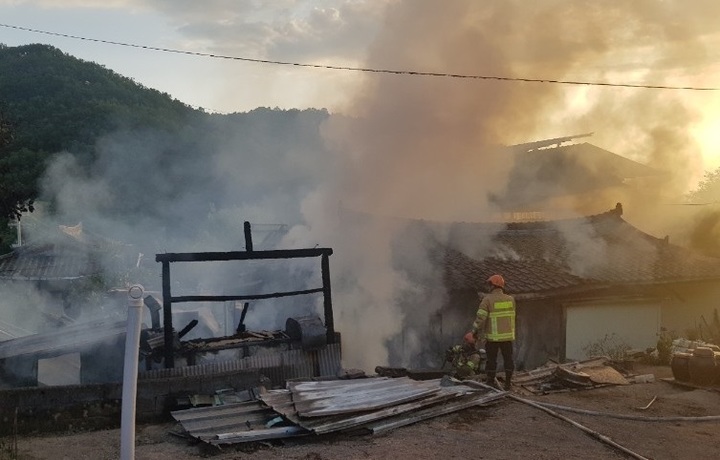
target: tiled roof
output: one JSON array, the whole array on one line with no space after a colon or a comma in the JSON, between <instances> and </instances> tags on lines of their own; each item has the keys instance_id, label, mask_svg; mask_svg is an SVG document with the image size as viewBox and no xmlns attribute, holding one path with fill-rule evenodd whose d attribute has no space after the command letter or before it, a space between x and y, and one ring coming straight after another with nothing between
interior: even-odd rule
<instances>
[{"instance_id":1,"label":"tiled roof","mask_svg":"<svg viewBox=\"0 0 720 460\"><path fill-rule=\"evenodd\" d=\"M630 284L648 284L705 280L720 280L720 259L704 256L672 244L665 239L655 238L637 229L622 218L622 211L619 206L613 211L577 219L527 223L491 224L456 224L450 232L449 246L445 249L443 259L446 271L446 282L451 289L478 289L491 274L500 272L506 279L508 292L536 294L567 288ZM479 242L475 245L469 244L467 235L474 235Z\"/></svg>"},{"instance_id":2,"label":"tiled roof","mask_svg":"<svg viewBox=\"0 0 720 460\"><path fill-rule=\"evenodd\" d=\"M91 259L89 253L77 250L73 251L48 244L48 245L24 247L18 248L10 253L0 256L0 280L30 280L34 281L57 280L67 280L83 278L99 273L99 269Z\"/></svg>"},{"instance_id":3,"label":"tiled roof","mask_svg":"<svg viewBox=\"0 0 720 460\"><path fill-rule=\"evenodd\" d=\"M11 252L0 256L0 280L23 280L27 281L68 280L83 278L97 274L101 272L98 260L101 254L108 253L121 245L84 232L81 224L73 227L61 226L54 227L46 225L37 220L27 218L26 227L32 227L34 237L26 241L24 245L16 248Z\"/></svg>"}]
</instances>

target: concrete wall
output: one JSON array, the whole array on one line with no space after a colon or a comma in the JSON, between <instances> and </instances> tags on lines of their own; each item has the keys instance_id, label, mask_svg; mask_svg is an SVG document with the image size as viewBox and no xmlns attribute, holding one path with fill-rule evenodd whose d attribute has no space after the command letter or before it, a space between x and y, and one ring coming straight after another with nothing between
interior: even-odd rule
<instances>
[{"instance_id":1,"label":"concrete wall","mask_svg":"<svg viewBox=\"0 0 720 460\"><path fill-rule=\"evenodd\" d=\"M118 383L46 387L20 388L0 391L0 436L13 434L17 410L17 432L22 433L95 429L119 426L121 405L122 385ZM260 383L260 376L257 370L243 370L219 374L158 379L142 379L138 381L138 388L136 410L136 420L141 423L167 419L177 397L198 394L213 394L219 390L231 388L239 391L257 387Z\"/></svg>"}]
</instances>

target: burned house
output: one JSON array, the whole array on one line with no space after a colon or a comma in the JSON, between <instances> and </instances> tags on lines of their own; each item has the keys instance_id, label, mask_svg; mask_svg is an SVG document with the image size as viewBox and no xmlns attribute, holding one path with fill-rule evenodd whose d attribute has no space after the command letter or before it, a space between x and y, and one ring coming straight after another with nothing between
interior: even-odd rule
<instances>
[{"instance_id":1,"label":"burned house","mask_svg":"<svg viewBox=\"0 0 720 460\"><path fill-rule=\"evenodd\" d=\"M397 241L395 258L417 285L426 287L423 294L405 303L405 327L423 339L423 349L413 353L415 366L442 365L440 351L459 342L472 323L484 282L494 272L505 276L508 292L516 296L518 307L516 351L519 365L529 369L552 360L584 359L594 344L640 349L654 348L662 333L682 335L713 315L720 295L720 260L697 253L644 232L623 218L622 204L607 212L596 213L599 200L628 200L632 209L647 209L657 185L667 178L664 173L585 142L567 144L582 135L550 139L509 147L508 152L509 171L505 188L488 196L496 211L481 222L454 223L425 221L408 222ZM402 262L408 252L424 250L434 272L422 271ZM398 349L405 349L405 355L395 354L393 366L407 359L406 331L392 343ZM418 315L418 302L434 301Z\"/></svg>"},{"instance_id":2,"label":"burned house","mask_svg":"<svg viewBox=\"0 0 720 460\"><path fill-rule=\"evenodd\" d=\"M444 280L448 293L448 302L438 314L436 333L446 342L457 341L472 320L484 280L494 273L501 273L506 279L508 292L516 297L518 310L516 350L520 366L530 369L549 360L584 359L591 344L605 342L609 346L615 344L637 349L654 348L662 332L682 334L705 319L710 319L720 297L720 259L700 255L673 244L666 238L657 238L643 232L623 219L623 207L619 204L613 209L604 213L572 219L504 224L455 224L450 231L449 241L466 240L469 235L486 245L480 256L448 246L438 249L435 260L444 267Z\"/></svg>"},{"instance_id":3,"label":"burned house","mask_svg":"<svg viewBox=\"0 0 720 460\"><path fill-rule=\"evenodd\" d=\"M246 250L234 252L157 254L156 258L162 277L162 291L149 293L144 298L145 318L140 340L141 379L179 378L190 375L203 375L209 378L214 374L241 373L251 370L261 374L271 385L281 385L286 379L304 376L335 375L340 369L340 336L334 330L330 285L329 260L332 250L328 248L277 250L254 250L249 227L246 223ZM122 378L127 304L115 302L103 316L90 321L80 320L0 342L0 383L6 386L33 386L39 384L87 384L119 382ZM178 291L177 278L171 278L171 265L220 264L272 261L285 262L297 259L315 259L321 285L315 287L271 292L256 292L264 286L256 283L235 285L234 292L203 292L186 295ZM264 312L250 309L251 303L312 296L321 298L322 316L310 314L297 300L291 315L284 319L282 328L254 329L248 326L253 316ZM223 322L219 332L193 338L188 334L202 322L185 313L202 310L177 311L180 304L215 304ZM73 364L55 364L70 375L53 382L43 381L41 369L59 358ZM234 269L225 267L220 273ZM272 306L262 305L268 311Z\"/></svg>"}]
</instances>

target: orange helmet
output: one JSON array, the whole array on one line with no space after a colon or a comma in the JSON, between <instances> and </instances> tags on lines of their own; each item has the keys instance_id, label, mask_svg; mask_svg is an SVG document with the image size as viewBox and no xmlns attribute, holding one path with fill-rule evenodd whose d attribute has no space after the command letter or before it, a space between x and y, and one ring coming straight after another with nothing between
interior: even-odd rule
<instances>
[{"instance_id":1,"label":"orange helmet","mask_svg":"<svg viewBox=\"0 0 720 460\"><path fill-rule=\"evenodd\" d=\"M494 286L501 288L504 288L505 284L504 278L500 275L498 274L494 274L487 279L487 283L488 282Z\"/></svg>"}]
</instances>

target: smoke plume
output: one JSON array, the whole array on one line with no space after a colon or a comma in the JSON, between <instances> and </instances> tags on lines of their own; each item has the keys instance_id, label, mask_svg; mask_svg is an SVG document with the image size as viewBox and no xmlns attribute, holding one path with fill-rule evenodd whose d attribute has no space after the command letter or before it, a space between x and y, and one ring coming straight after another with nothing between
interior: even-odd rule
<instances>
[{"instance_id":1,"label":"smoke plume","mask_svg":"<svg viewBox=\"0 0 720 460\"><path fill-rule=\"evenodd\" d=\"M621 184L608 192L586 194L564 201L567 214L586 215L605 211L623 201L627 219L647 229L664 228L659 205L686 191L700 166L699 149L690 132L699 115L687 93L637 88L592 87L476 78L448 78L364 72L362 83L345 106L330 113L320 110L312 112L257 110L250 113L211 117L179 138L158 132L117 132L98 143L98 160L91 170L79 171L70 156L61 156L49 170L43 190L57 205L60 221L70 226L81 220L99 233L133 243L138 251L148 255L163 252L235 250L243 248L242 221L291 226L280 247L332 247L331 272L337 329L342 333L345 366L368 369L381 364L408 364L423 346L422 328L446 301L438 267L426 256L427 235L407 234L407 218L439 222L498 220L497 197L507 193L508 179L522 157L509 155L503 146L594 131L590 143L666 172L633 188ZM680 1L545 1L401 0L390 3L362 67L468 75L663 85L703 83L695 77L714 60L706 46L718 36L720 4L704 0L691 7ZM241 278L197 270L184 278L202 286L227 280L228 290L243 284ZM466 250L479 258L492 249L491 235L485 235ZM569 235L569 241L585 247L593 235ZM529 196L541 194L530 177L523 186ZM444 243L448 233L439 230L429 240ZM387 349L400 335L401 351ZM306 277L313 288L317 279Z\"/></svg>"}]
</instances>

